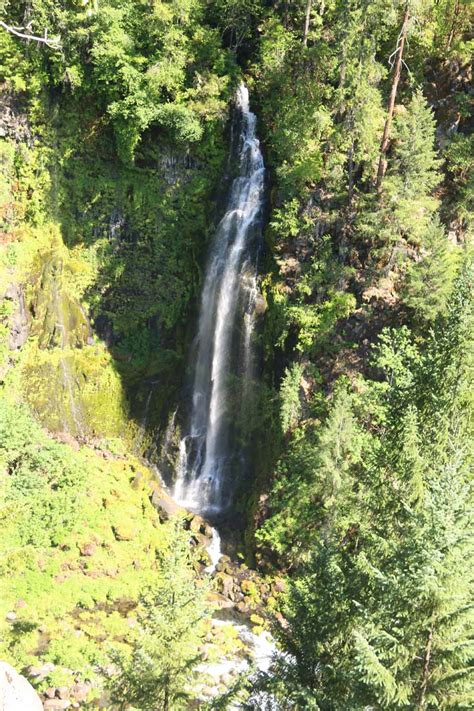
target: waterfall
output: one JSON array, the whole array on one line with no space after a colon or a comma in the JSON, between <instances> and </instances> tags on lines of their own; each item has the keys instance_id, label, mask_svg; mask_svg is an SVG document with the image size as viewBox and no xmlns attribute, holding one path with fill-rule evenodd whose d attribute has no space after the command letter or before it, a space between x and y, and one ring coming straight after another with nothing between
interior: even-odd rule
<instances>
[{"instance_id":1,"label":"waterfall","mask_svg":"<svg viewBox=\"0 0 474 711\"><path fill-rule=\"evenodd\" d=\"M180 457L174 496L179 503L193 511L209 515L219 514L230 508L238 479L245 462L238 421L245 418L245 408L254 372L253 333L255 326L255 307L257 295L257 255L262 236L262 214L264 191L264 163L256 133L256 117L249 109L248 89L242 83L237 90L235 119L232 128L234 139L238 136L238 144L231 147L231 158L238 158L238 172L231 185L226 211L217 228L209 253L201 299L194 371L194 379L189 426L180 446Z\"/></svg>"}]
</instances>

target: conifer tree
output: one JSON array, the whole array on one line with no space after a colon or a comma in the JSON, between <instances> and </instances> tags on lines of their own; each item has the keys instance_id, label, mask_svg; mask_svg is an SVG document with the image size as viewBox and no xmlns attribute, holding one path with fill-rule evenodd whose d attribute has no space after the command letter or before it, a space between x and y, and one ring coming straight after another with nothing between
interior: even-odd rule
<instances>
[{"instance_id":1,"label":"conifer tree","mask_svg":"<svg viewBox=\"0 0 474 711\"><path fill-rule=\"evenodd\" d=\"M456 250L448 241L444 230L437 220L433 220L424 237L424 243L418 260L408 262L406 270L401 287L401 295L404 302L409 308L413 310L417 319L427 321L433 321L435 317L446 309L447 301L452 288L453 281L456 264Z\"/></svg>"},{"instance_id":2,"label":"conifer tree","mask_svg":"<svg viewBox=\"0 0 474 711\"><path fill-rule=\"evenodd\" d=\"M175 522L168 550L162 555L160 571L156 583L143 593L140 604L137 629L133 637L130 656L120 652L113 652L111 657L119 672L108 681L112 700L122 710L130 705L146 710L174 711L186 708L191 693L196 664L201 660L200 647L204 635L203 624L206 614L206 586L199 583L192 565L188 536L179 527L179 522Z\"/></svg>"}]
</instances>

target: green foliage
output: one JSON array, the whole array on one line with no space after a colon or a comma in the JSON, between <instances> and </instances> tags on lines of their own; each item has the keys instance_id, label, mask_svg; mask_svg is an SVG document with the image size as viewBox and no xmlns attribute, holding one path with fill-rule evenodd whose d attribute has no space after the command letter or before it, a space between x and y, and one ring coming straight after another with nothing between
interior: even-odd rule
<instances>
[{"instance_id":1,"label":"green foliage","mask_svg":"<svg viewBox=\"0 0 474 711\"><path fill-rule=\"evenodd\" d=\"M97 678L93 666L107 662L100 642L105 638L115 641L123 640L130 628L130 612L138 601L139 591L157 579L156 556L165 550L168 540L175 540L173 532L159 523L158 515L149 501L148 478L141 463L122 454L117 458L108 453L105 461L102 452L84 447L77 451L48 437L24 407L19 407L2 398L0 402L0 456L2 469L0 511L3 532L1 547L1 581L2 657L21 668L42 661L50 661L57 665L56 676L62 667L72 669L88 678ZM17 619L14 624L5 623L5 615L12 610L17 610ZM140 466L139 485L130 486ZM120 528L127 521L127 531Z\"/></svg>"},{"instance_id":2,"label":"green foliage","mask_svg":"<svg viewBox=\"0 0 474 711\"><path fill-rule=\"evenodd\" d=\"M445 311L448 298L451 292L456 266L456 251L447 239L443 227L434 221L426 236L422 254L419 260L408 263L401 292L404 303L410 308L414 310L417 316L428 321L432 320L441 312Z\"/></svg>"},{"instance_id":3,"label":"green foliage","mask_svg":"<svg viewBox=\"0 0 474 711\"><path fill-rule=\"evenodd\" d=\"M206 613L206 586L197 582L192 564L188 538L177 521L169 547L160 560L159 579L142 594L138 615L138 624L132 638L130 655L119 652L111 653L112 662L118 667L118 673L109 680L111 699L121 708L131 705L143 709L186 709L196 672L195 667L202 657L200 651L205 629L203 625Z\"/></svg>"},{"instance_id":4,"label":"green foliage","mask_svg":"<svg viewBox=\"0 0 474 711\"><path fill-rule=\"evenodd\" d=\"M297 573L291 583L284 613L290 627L275 629L290 657L276 660L274 692L298 706L306 696L316 708L353 709L369 706L384 708L467 708L473 703L472 658L472 539L470 470L473 456L469 443L473 405L465 397L467 381L472 382L472 297L467 296L470 268L466 264L457 280L445 318L438 318L431 335L422 344L414 342L407 327L383 334L376 363L384 375L384 382L368 381L353 394L339 392L315 449L308 437L295 441L291 450L300 452L297 460L284 455L292 477L276 486L272 514L260 533L260 539L288 556ZM303 477L302 462L310 462Z\"/></svg>"},{"instance_id":5,"label":"green foliage","mask_svg":"<svg viewBox=\"0 0 474 711\"><path fill-rule=\"evenodd\" d=\"M363 709L459 709L472 707L472 526L469 520L472 423L472 282L468 243L472 229L472 140L469 119L470 8L467 0L409 0L410 21L387 156L387 173L378 194L374 186L394 58L405 1L364 0L312 2L307 45L302 42L306 2L270 4L257 0L87 1L3 0L1 17L36 34L62 37L59 51L0 32L1 74L6 93L1 156L0 216L5 237L0 288L21 283L30 313L30 339L18 352L8 348L14 305L1 305L0 355L5 393L25 398L49 429L95 438L96 451L82 445L78 451L50 439L23 407L0 401L2 573L7 583L0 616L18 608L18 622L2 625L3 655L23 668L39 657L93 676L95 667L105 664L103 639L111 641L120 673L111 685L117 704L178 709L188 704L202 637L203 589L193 573L185 536L160 525L146 486L135 483L144 463L129 459L122 437L130 411L142 422L144 393L153 382L150 420L157 425L181 383L189 317L199 289L200 271L224 155L223 125L229 97L244 66L257 108L271 186L265 284L268 307L263 336L268 381L281 381L279 397L268 384L257 387L250 411L236 414L236 425L258 448L259 485L269 486L256 513L258 554L291 573L284 612L288 624L275 630L284 651L265 682L282 707L350 711ZM50 281L39 262L58 251L65 265L61 277ZM86 313L92 320L95 341L75 338ZM65 344L56 325L71 325ZM279 453L271 482L267 476L275 451ZM141 594L137 626L134 608Z\"/></svg>"},{"instance_id":6,"label":"green foliage","mask_svg":"<svg viewBox=\"0 0 474 711\"><path fill-rule=\"evenodd\" d=\"M293 429L298 422L301 412L300 394L301 380L303 373L303 366L294 362L291 367L286 369L285 374L280 389L281 406L280 407L280 418L282 430L285 433Z\"/></svg>"},{"instance_id":7,"label":"green foliage","mask_svg":"<svg viewBox=\"0 0 474 711\"><path fill-rule=\"evenodd\" d=\"M73 459L66 446L49 441L25 410L13 407L0 398L0 458L5 471L2 484L3 494L3 505L10 518L14 516L16 533L15 544L21 547L31 545L38 547L56 546L62 542L77 521L85 502L82 490L84 482L83 472L75 470Z\"/></svg>"},{"instance_id":8,"label":"green foliage","mask_svg":"<svg viewBox=\"0 0 474 711\"><path fill-rule=\"evenodd\" d=\"M455 215L465 224L467 231L472 228L473 201L474 189L474 162L473 158L474 150L474 139L472 135L460 134L455 134L447 146L446 153L447 167L454 178L453 184L454 192L452 209Z\"/></svg>"}]
</instances>

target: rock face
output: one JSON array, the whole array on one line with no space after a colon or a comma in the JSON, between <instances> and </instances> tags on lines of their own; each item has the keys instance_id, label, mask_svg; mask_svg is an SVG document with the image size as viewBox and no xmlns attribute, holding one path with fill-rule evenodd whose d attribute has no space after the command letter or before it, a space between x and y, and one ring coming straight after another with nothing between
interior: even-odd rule
<instances>
[{"instance_id":1,"label":"rock face","mask_svg":"<svg viewBox=\"0 0 474 711\"><path fill-rule=\"evenodd\" d=\"M14 284L10 284L3 298L14 303L14 310L11 318L10 327L9 346L10 350L17 350L21 348L27 340L29 328L27 312L24 296L22 291L18 285Z\"/></svg>"},{"instance_id":2,"label":"rock face","mask_svg":"<svg viewBox=\"0 0 474 711\"><path fill-rule=\"evenodd\" d=\"M43 711L43 706L39 697L31 684L12 667L5 662L0 662L0 711Z\"/></svg>"}]
</instances>

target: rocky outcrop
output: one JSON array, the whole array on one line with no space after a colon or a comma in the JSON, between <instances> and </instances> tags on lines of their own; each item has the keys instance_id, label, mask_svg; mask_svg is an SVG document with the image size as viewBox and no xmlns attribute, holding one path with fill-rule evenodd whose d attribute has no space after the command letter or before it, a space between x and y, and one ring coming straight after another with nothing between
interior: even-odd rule
<instances>
[{"instance_id":1,"label":"rocky outcrop","mask_svg":"<svg viewBox=\"0 0 474 711\"><path fill-rule=\"evenodd\" d=\"M13 312L9 322L10 330L8 346L10 350L19 350L27 340L29 328L27 311L24 296L20 287L16 284L12 283L8 287L4 295L4 299L13 303Z\"/></svg>"},{"instance_id":2,"label":"rocky outcrop","mask_svg":"<svg viewBox=\"0 0 474 711\"><path fill-rule=\"evenodd\" d=\"M164 150L160 155L158 159L158 169L162 178L168 186L179 186L189 181L198 165L194 157L186 152L177 153L170 150Z\"/></svg>"},{"instance_id":3,"label":"rocky outcrop","mask_svg":"<svg viewBox=\"0 0 474 711\"><path fill-rule=\"evenodd\" d=\"M39 697L36 692L27 679L18 673L12 666L5 662L0 662L0 711L43 711L43 706Z\"/></svg>"},{"instance_id":4,"label":"rocky outcrop","mask_svg":"<svg viewBox=\"0 0 474 711\"><path fill-rule=\"evenodd\" d=\"M18 98L18 94L10 94L6 92L2 92L0 103L0 138L12 139L16 143L25 143L29 146L33 145L33 138L24 105L22 106Z\"/></svg>"},{"instance_id":5,"label":"rocky outcrop","mask_svg":"<svg viewBox=\"0 0 474 711\"><path fill-rule=\"evenodd\" d=\"M157 511L161 522L166 522L169 518L179 514L184 514L185 510L178 505L172 498L160 485L157 481L153 480L149 482L150 496L150 500Z\"/></svg>"}]
</instances>

